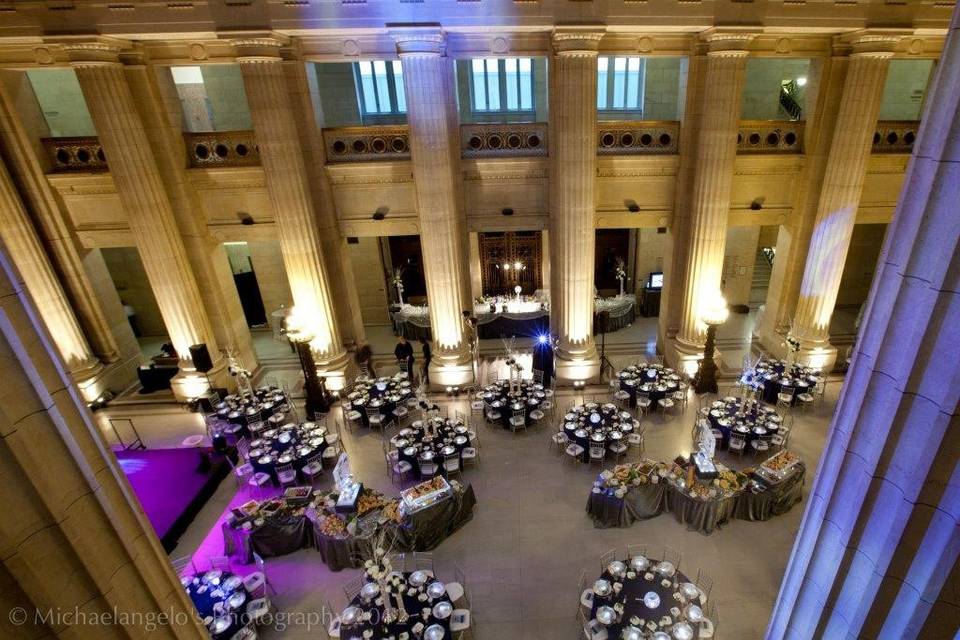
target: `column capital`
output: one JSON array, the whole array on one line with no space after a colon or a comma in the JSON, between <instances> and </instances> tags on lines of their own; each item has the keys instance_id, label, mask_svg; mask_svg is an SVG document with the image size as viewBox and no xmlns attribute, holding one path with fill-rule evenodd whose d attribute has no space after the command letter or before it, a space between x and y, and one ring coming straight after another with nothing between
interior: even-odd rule
<instances>
[{"instance_id":1,"label":"column capital","mask_svg":"<svg viewBox=\"0 0 960 640\"><path fill-rule=\"evenodd\" d=\"M241 64L248 63L279 62L283 59L281 52L284 48L289 47L291 42L289 37L271 32L247 32L235 34L225 33L220 36L229 39L230 45L235 49L237 62Z\"/></svg>"},{"instance_id":2,"label":"column capital","mask_svg":"<svg viewBox=\"0 0 960 640\"><path fill-rule=\"evenodd\" d=\"M837 37L836 44L841 47L846 48L850 57L886 59L892 57L904 34L896 31L863 30Z\"/></svg>"},{"instance_id":3,"label":"column capital","mask_svg":"<svg viewBox=\"0 0 960 640\"><path fill-rule=\"evenodd\" d=\"M120 58L121 53L133 47L129 41L119 39L95 36L66 36L62 37L44 39L49 43L58 45L66 54L72 66L78 67L112 65L121 63Z\"/></svg>"},{"instance_id":4,"label":"column capital","mask_svg":"<svg viewBox=\"0 0 960 640\"><path fill-rule=\"evenodd\" d=\"M438 26L419 26L399 27L390 28L389 32L396 45L397 52L400 57L440 57L445 55L447 41L445 32Z\"/></svg>"},{"instance_id":5,"label":"column capital","mask_svg":"<svg viewBox=\"0 0 960 640\"><path fill-rule=\"evenodd\" d=\"M551 37L554 53L557 56L588 57L595 57L598 53L600 41L605 34L605 28L593 26L587 27L568 27L558 28L554 30Z\"/></svg>"},{"instance_id":6,"label":"column capital","mask_svg":"<svg viewBox=\"0 0 960 640\"><path fill-rule=\"evenodd\" d=\"M752 32L738 31L711 31L700 37L706 48L706 54L711 57L732 57L736 58L748 56L751 45L756 35Z\"/></svg>"}]
</instances>

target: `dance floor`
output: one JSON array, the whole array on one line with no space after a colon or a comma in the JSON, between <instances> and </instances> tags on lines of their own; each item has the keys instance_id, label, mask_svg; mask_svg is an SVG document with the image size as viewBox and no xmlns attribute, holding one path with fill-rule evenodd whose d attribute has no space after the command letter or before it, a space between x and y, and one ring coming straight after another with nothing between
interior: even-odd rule
<instances>
[{"instance_id":1,"label":"dance floor","mask_svg":"<svg viewBox=\"0 0 960 640\"><path fill-rule=\"evenodd\" d=\"M229 472L229 465L223 457L215 456L209 469L199 470L201 459L199 449L182 448L178 449L157 449L137 451L115 451L117 457L155 531L167 552L175 548L180 537Z\"/></svg>"}]
</instances>

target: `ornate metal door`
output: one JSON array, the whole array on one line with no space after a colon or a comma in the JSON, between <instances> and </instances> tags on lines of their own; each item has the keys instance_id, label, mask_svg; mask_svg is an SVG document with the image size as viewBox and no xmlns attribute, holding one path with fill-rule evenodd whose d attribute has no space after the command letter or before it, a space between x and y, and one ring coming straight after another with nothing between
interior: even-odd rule
<instances>
[{"instance_id":1,"label":"ornate metal door","mask_svg":"<svg viewBox=\"0 0 960 640\"><path fill-rule=\"evenodd\" d=\"M500 295L513 294L516 286L520 285L523 295L530 295L536 290L542 288L542 270L541 233L537 231L521 231L519 232L496 232L479 234L479 243L483 291L485 295Z\"/></svg>"}]
</instances>

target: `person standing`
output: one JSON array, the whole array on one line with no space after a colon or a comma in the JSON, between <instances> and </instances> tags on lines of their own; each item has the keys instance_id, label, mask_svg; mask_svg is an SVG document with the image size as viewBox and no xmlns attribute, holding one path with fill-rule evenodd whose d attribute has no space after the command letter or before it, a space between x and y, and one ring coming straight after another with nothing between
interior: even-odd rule
<instances>
[{"instance_id":1,"label":"person standing","mask_svg":"<svg viewBox=\"0 0 960 640\"><path fill-rule=\"evenodd\" d=\"M395 356L400 366L401 370L406 370L412 381L414 373L414 353L412 345L408 343L405 337L401 335L395 349Z\"/></svg>"},{"instance_id":2,"label":"person standing","mask_svg":"<svg viewBox=\"0 0 960 640\"><path fill-rule=\"evenodd\" d=\"M122 300L121 301L121 305L122 305L126 316L135 337L140 337L141 333L138 324L136 312L133 306Z\"/></svg>"},{"instance_id":3,"label":"person standing","mask_svg":"<svg viewBox=\"0 0 960 640\"><path fill-rule=\"evenodd\" d=\"M358 346L356 352L356 360L358 367L362 368L366 366L366 370L370 377L375 378L377 377L372 360L372 351L370 345L365 342L361 342Z\"/></svg>"},{"instance_id":4,"label":"person standing","mask_svg":"<svg viewBox=\"0 0 960 640\"><path fill-rule=\"evenodd\" d=\"M424 360L423 370L422 374L425 385L430 385L429 376L429 368L432 357L432 349L427 339L421 338L422 349Z\"/></svg>"}]
</instances>

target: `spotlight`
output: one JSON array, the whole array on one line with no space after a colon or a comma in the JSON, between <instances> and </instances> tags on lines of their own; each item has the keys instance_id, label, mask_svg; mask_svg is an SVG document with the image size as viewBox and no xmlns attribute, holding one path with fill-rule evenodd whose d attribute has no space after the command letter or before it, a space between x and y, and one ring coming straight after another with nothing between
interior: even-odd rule
<instances>
[{"instance_id":1,"label":"spotlight","mask_svg":"<svg viewBox=\"0 0 960 640\"><path fill-rule=\"evenodd\" d=\"M573 387L576 389L583 389L585 386L585 381L583 380L577 380L573 381Z\"/></svg>"},{"instance_id":2,"label":"spotlight","mask_svg":"<svg viewBox=\"0 0 960 640\"><path fill-rule=\"evenodd\" d=\"M545 334L541 334L537 336L537 343L541 345L545 345L548 344L549 340L549 336Z\"/></svg>"},{"instance_id":3,"label":"spotlight","mask_svg":"<svg viewBox=\"0 0 960 640\"><path fill-rule=\"evenodd\" d=\"M243 212L237 212L237 216L239 219L241 224L249 226L255 224L255 220L253 218L249 213Z\"/></svg>"},{"instance_id":4,"label":"spotlight","mask_svg":"<svg viewBox=\"0 0 960 640\"><path fill-rule=\"evenodd\" d=\"M805 86L807 83L807 78L805 77L798 77L796 80L797 85L801 87Z\"/></svg>"},{"instance_id":5,"label":"spotlight","mask_svg":"<svg viewBox=\"0 0 960 640\"><path fill-rule=\"evenodd\" d=\"M377 221L384 220L389 210L389 208L385 206L381 206L373 213L372 218Z\"/></svg>"},{"instance_id":6,"label":"spotlight","mask_svg":"<svg viewBox=\"0 0 960 640\"><path fill-rule=\"evenodd\" d=\"M640 212L640 207L635 200L627 199L624 203L628 211L632 213L636 213Z\"/></svg>"},{"instance_id":7,"label":"spotlight","mask_svg":"<svg viewBox=\"0 0 960 640\"><path fill-rule=\"evenodd\" d=\"M750 209L756 211L762 210L765 198L759 197L755 199L750 203Z\"/></svg>"},{"instance_id":8,"label":"spotlight","mask_svg":"<svg viewBox=\"0 0 960 640\"><path fill-rule=\"evenodd\" d=\"M507 208L502 209L501 214L504 216L510 216L514 215L514 210L511 208L507 207Z\"/></svg>"}]
</instances>

